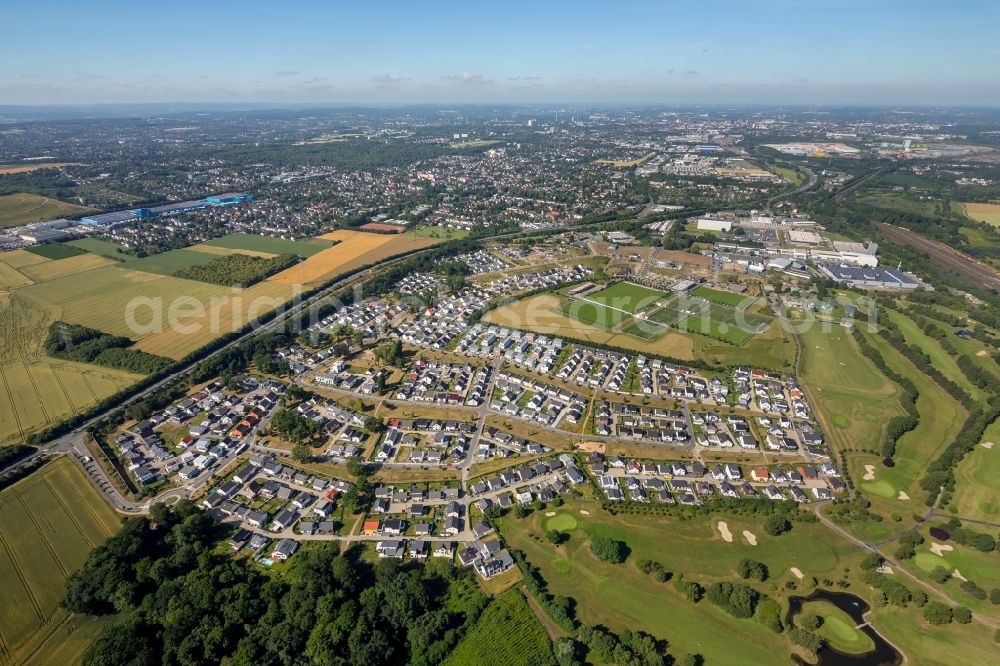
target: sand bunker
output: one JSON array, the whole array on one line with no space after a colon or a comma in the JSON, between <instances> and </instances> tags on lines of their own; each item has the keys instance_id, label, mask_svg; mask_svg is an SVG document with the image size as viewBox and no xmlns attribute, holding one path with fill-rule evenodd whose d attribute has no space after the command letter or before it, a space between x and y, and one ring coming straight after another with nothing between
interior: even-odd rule
<instances>
[{"instance_id":1,"label":"sand bunker","mask_svg":"<svg viewBox=\"0 0 1000 666\"><path fill-rule=\"evenodd\" d=\"M960 571L956 568L951 575L955 578L964 582L967 582L967 579L962 575Z\"/></svg>"},{"instance_id":2,"label":"sand bunker","mask_svg":"<svg viewBox=\"0 0 1000 666\"><path fill-rule=\"evenodd\" d=\"M547 517L552 517L556 515L556 512L552 511L548 511L550 512L546 512L545 515Z\"/></svg>"},{"instance_id":3,"label":"sand bunker","mask_svg":"<svg viewBox=\"0 0 1000 666\"><path fill-rule=\"evenodd\" d=\"M865 474L862 479L866 481L871 481L875 479L875 467L872 465L865 465Z\"/></svg>"},{"instance_id":4,"label":"sand bunker","mask_svg":"<svg viewBox=\"0 0 1000 666\"><path fill-rule=\"evenodd\" d=\"M757 545L757 539L755 534L745 529L742 533L744 537L750 545L755 546Z\"/></svg>"},{"instance_id":5,"label":"sand bunker","mask_svg":"<svg viewBox=\"0 0 1000 666\"><path fill-rule=\"evenodd\" d=\"M730 543L733 541L733 537L728 527L727 523L723 521L719 521L717 524L717 527L722 537L725 542Z\"/></svg>"},{"instance_id":6,"label":"sand bunker","mask_svg":"<svg viewBox=\"0 0 1000 666\"><path fill-rule=\"evenodd\" d=\"M791 567L790 570L793 575L800 580L803 579L804 575L801 570L796 567Z\"/></svg>"},{"instance_id":7,"label":"sand bunker","mask_svg":"<svg viewBox=\"0 0 1000 666\"><path fill-rule=\"evenodd\" d=\"M989 354L984 350L981 350L976 353L977 358L978 357L985 357Z\"/></svg>"},{"instance_id":8,"label":"sand bunker","mask_svg":"<svg viewBox=\"0 0 1000 666\"><path fill-rule=\"evenodd\" d=\"M948 544L943 544L935 542L931 544L930 551L939 556L943 557L945 552L953 551L954 549L952 545Z\"/></svg>"},{"instance_id":9,"label":"sand bunker","mask_svg":"<svg viewBox=\"0 0 1000 666\"><path fill-rule=\"evenodd\" d=\"M582 515L590 515L590 513L588 510L580 509L579 512Z\"/></svg>"},{"instance_id":10,"label":"sand bunker","mask_svg":"<svg viewBox=\"0 0 1000 666\"><path fill-rule=\"evenodd\" d=\"M988 442L982 442L981 445L984 448L988 449L992 449L994 445L994 443L990 441L986 441Z\"/></svg>"},{"instance_id":11,"label":"sand bunker","mask_svg":"<svg viewBox=\"0 0 1000 666\"><path fill-rule=\"evenodd\" d=\"M899 491L898 499L901 500L909 500L910 498L907 493L906 494L903 490Z\"/></svg>"}]
</instances>

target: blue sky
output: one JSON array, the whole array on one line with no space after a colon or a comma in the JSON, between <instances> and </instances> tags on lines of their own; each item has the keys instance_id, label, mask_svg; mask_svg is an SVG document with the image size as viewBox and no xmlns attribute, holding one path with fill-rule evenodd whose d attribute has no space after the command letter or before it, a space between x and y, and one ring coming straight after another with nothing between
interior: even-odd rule
<instances>
[{"instance_id":1,"label":"blue sky","mask_svg":"<svg viewBox=\"0 0 1000 666\"><path fill-rule=\"evenodd\" d=\"M27 2L15 0L4 8L4 38L0 43L0 105L165 102L459 103L464 102L727 103L907 103L1000 106L1000 0L682 0L595 2L508 1L500 2L235 2L218 0L151 2Z\"/></svg>"}]
</instances>

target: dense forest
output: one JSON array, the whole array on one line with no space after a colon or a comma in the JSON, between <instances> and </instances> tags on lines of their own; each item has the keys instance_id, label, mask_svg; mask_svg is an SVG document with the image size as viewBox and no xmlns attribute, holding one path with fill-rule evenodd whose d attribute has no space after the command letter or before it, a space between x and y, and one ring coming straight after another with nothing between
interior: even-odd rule
<instances>
[{"instance_id":1,"label":"dense forest","mask_svg":"<svg viewBox=\"0 0 1000 666\"><path fill-rule=\"evenodd\" d=\"M284 254L271 258L267 258L237 253L217 257L206 264L179 269L174 275L177 277L226 286L246 288L294 264L299 259L293 254Z\"/></svg>"},{"instance_id":2,"label":"dense forest","mask_svg":"<svg viewBox=\"0 0 1000 666\"><path fill-rule=\"evenodd\" d=\"M59 321L51 323L44 346L45 352L52 357L79 362L92 363L139 374L151 374L163 370L173 362L171 359L151 354L131 347L133 341L123 336L114 336L95 329Z\"/></svg>"},{"instance_id":3,"label":"dense forest","mask_svg":"<svg viewBox=\"0 0 1000 666\"><path fill-rule=\"evenodd\" d=\"M297 553L282 576L224 554L226 529L186 500L171 508L156 504L148 517L127 519L121 531L91 553L83 568L68 579L64 608L96 617L119 614L119 626L103 635L84 655L85 666L146 666L150 664L323 665L440 664L482 612L487 600L468 573L438 559L413 567L386 560L373 565L361 560L356 549L341 555L336 543L317 543Z\"/></svg>"}]
</instances>

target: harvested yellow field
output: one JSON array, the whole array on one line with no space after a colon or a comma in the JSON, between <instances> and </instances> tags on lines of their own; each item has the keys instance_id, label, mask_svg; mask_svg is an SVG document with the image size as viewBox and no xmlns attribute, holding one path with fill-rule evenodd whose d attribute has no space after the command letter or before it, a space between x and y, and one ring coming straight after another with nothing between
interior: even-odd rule
<instances>
[{"instance_id":1,"label":"harvested yellow field","mask_svg":"<svg viewBox=\"0 0 1000 666\"><path fill-rule=\"evenodd\" d=\"M0 262L17 269L46 262L50 260L40 255L20 249L18 250L8 251L0 253Z\"/></svg>"},{"instance_id":2,"label":"harvested yellow field","mask_svg":"<svg viewBox=\"0 0 1000 666\"><path fill-rule=\"evenodd\" d=\"M350 271L398 254L431 246L441 241L436 239L408 236L375 234L345 230L340 230L319 236L320 239L338 241L337 244L310 257L302 262L267 279L271 282L306 285L325 282Z\"/></svg>"},{"instance_id":3,"label":"harvested yellow field","mask_svg":"<svg viewBox=\"0 0 1000 666\"><path fill-rule=\"evenodd\" d=\"M561 302L559 297L552 294L542 294L518 301L490 312L483 318L486 322L533 331L543 334L588 341L686 360L694 358L694 340L681 332L668 332L654 340L648 340L618 332L605 330L569 317L560 311Z\"/></svg>"},{"instance_id":4,"label":"harvested yellow field","mask_svg":"<svg viewBox=\"0 0 1000 666\"><path fill-rule=\"evenodd\" d=\"M43 282L75 275L114 263L112 260L94 254L87 253L57 260L46 260L40 263L21 268L20 272L27 276L37 283Z\"/></svg>"},{"instance_id":5,"label":"harvested yellow field","mask_svg":"<svg viewBox=\"0 0 1000 666\"><path fill-rule=\"evenodd\" d=\"M277 254L262 251L242 249L235 250L230 248L200 244L186 248L186 249L218 256L224 256L238 253L246 255L264 258L274 258Z\"/></svg>"},{"instance_id":6,"label":"harvested yellow field","mask_svg":"<svg viewBox=\"0 0 1000 666\"><path fill-rule=\"evenodd\" d=\"M32 280L23 273L8 264L0 262L0 290L14 288L32 284Z\"/></svg>"},{"instance_id":7,"label":"harvested yellow field","mask_svg":"<svg viewBox=\"0 0 1000 666\"><path fill-rule=\"evenodd\" d=\"M82 163L39 163L35 164L5 165L0 165L0 175L16 174L21 173L27 173L48 168L60 168L70 166L87 166Z\"/></svg>"},{"instance_id":8,"label":"harvested yellow field","mask_svg":"<svg viewBox=\"0 0 1000 666\"><path fill-rule=\"evenodd\" d=\"M992 203L964 203L965 214L970 218L987 223L994 226L1000 226L1000 204Z\"/></svg>"},{"instance_id":9,"label":"harvested yellow field","mask_svg":"<svg viewBox=\"0 0 1000 666\"><path fill-rule=\"evenodd\" d=\"M240 290L225 289L229 293L222 297L214 297L204 304L204 309L196 314L178 319L174 323L166 322L162 330L141 338L135 347L147 352L176 359L180 359L219 336L241 328L251 320L273 310L292 298L299 291L298 286L283 283L263 281L246 289Z\"/></svg>"}]
</instances>

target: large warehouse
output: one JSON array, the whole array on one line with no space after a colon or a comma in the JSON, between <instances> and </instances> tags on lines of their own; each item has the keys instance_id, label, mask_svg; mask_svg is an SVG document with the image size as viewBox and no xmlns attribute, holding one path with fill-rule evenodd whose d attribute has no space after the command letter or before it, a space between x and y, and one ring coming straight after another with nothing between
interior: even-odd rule
<instances>
[{"instance_id":1,"label":"large warehouse","mask_svg":"<svg viewBox=\"0 0 1000 666\"><path fill-rule=\"evenodd\" d=\"M819 265L820 270L829 277L837 281L842 282L854 287L881 289L915 289L921 286L920 280L913 275L899 269L882 267L829 266Z\"/></svg>"},{"instance_id":2,"label":"large warehouse","mask_svg":"<svg viewBox=\"0 0 1000 666\"><path fill-rule=\"evenodd\" d=\"M200 200L187 201L147 208L141 208L86 216L81 219L82 223L92 226L111 226L144 218L153 218L162 215L180 214L204 208L226 206L254 201L252 195L243 193L226 193L206 197Z\"/></svg>"}]
</instances>

